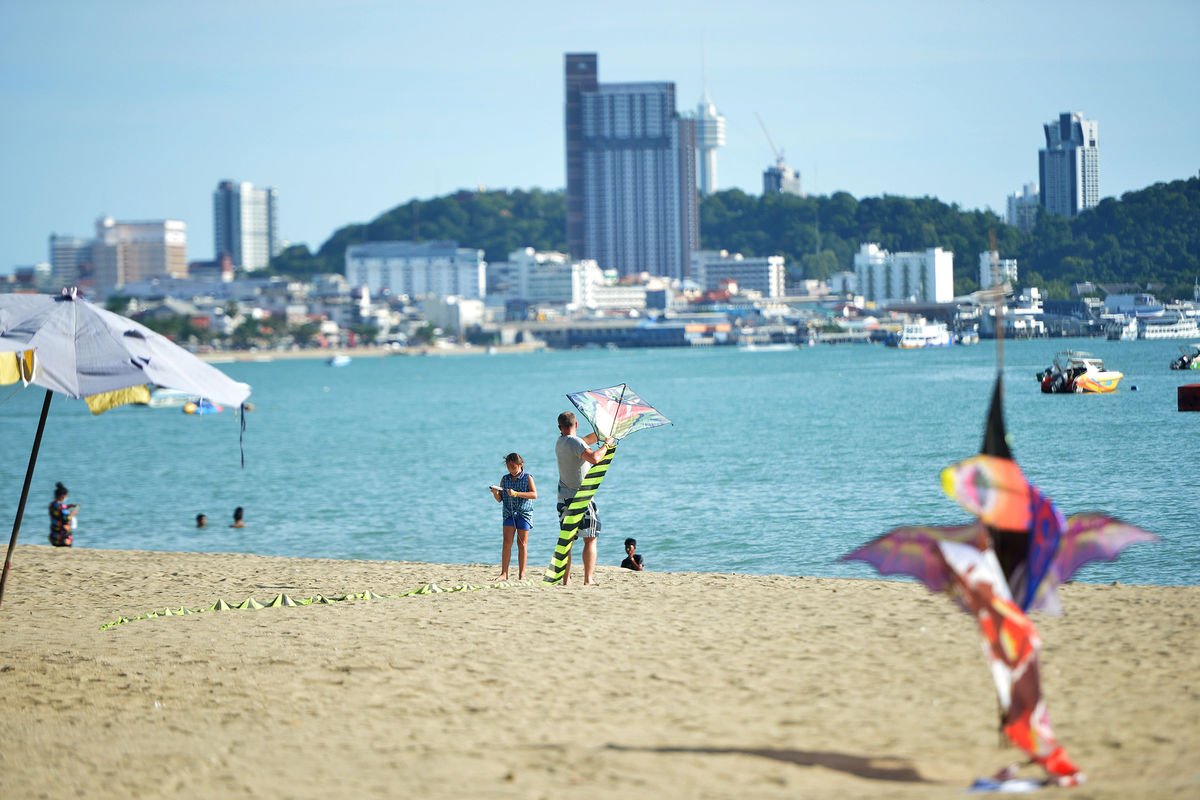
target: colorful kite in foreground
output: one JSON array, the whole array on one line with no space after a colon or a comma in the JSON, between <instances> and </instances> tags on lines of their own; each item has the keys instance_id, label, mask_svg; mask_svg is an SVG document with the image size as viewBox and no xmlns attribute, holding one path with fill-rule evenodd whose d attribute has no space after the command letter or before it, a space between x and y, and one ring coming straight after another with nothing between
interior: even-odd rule
<instances>
[{"instance_id":1,"label":"colorful kite in foreground","mask_svg":"<svg viewBox=\"0 0 1200 800\"><path fill-rule=\"evenodd\" d=\"M910 574L934 592L946 591L966 611L977 618L998 693L1002 729L1009 739L1048 772L1047 782L1070 787L1084 778L1055 739L1041 692L1037 661L1042 642L1026 611L1062 612L1055 587L1071 578L1083 564L1100 559L1111 560L1132 543L1158 541L1153 534L1099 513L1082 513L1065 520L1052 501L1029 483L1013 459L1007 443L1002 411L1002 382L997 376L981 454L948 467L941 475L943 490L978 519L971 525L951 527L898 527L841 558L868 562L883 574ZM1011 769L998 776L1003 784Z\"/></svg>"},{"instance_id":2,"label":"colorful kite in foreground","mask_svg":"<svg viewBox=\"0 0 1200 800\"><path fill-rule=\"evenodd\" d=\"M599 440L614 439L618 442L636 431L671 424L670 420L649 405L625 384L610 387L568 394L566 396L592 428ZM596 492L604 479L616 451L614 444L599 462L588 470L578 490L563 512L560 527L560 535L550 564L543 578L543 582L555 584L563 581L580 525Z\"/></svg>"}]
</instances>

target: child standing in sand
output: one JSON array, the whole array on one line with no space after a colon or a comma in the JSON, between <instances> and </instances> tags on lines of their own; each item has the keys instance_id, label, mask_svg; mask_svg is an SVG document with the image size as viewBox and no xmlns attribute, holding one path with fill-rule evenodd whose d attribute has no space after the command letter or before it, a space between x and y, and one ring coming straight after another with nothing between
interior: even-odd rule
<instances>
[{"instance_id":1,"label":"child standing in sand","mask_svg":"<svg viewBox=\"0 0 1200 800\"><path fill-rule=\"evenodd\" d=\"M532 527L533 500L537 500L537 492L533 477L524 471L524 462L520 455L514 452L508 454L505 459L507 473L502 476L500 483L489 487L496 501L502 503L502 526L503 538L500 580L508 580L512 545L515 537L517 543L519 579L524 580L526 570L528 533Z\"/></svg>"}]
</instances>

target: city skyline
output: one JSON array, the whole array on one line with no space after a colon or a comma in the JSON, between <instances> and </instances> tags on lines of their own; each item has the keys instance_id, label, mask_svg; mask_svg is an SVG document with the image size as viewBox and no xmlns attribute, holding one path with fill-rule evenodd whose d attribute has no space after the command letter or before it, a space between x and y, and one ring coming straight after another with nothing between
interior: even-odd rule
<instances>
[{"instance_id":1,"label":"city skyline","mask_svg":"<svg viewBox=\"0 0 1200 800\"><path fill-rule=\"evenodd\" d=\"M757 194L775 155L758 121L812 194L933 196L966 208L991 208L1003 217L1006 197L1036 178L1044 123L1063 112L1079 112L1103 125L1102 198L1197 173L1193 134L1200 117L1192 76L1200 73L1194 42L1200 32L1200 6L1185 2L1101 3L1088 15L1027 2L985 7L936 2L849 3L836 7L759 1L728 8L669 2L651 5L615 2L585 18L540 1L501 8L404 8L381 2L238 5L220 0L199 8L134 1L106 7L72 1L39 7L7 4L0 14L0 97L11 121L0 132L5 181L0 272L49 259L49 236L87 236L98 218L184 220L189 230L188 260L212 259L212 186L227 176L278 189L286 199L280 217L282 238L316 248L343 224L366 221L403 202L477 187L565 189L561 63L565 52L597 52L605 81L673 81L681 111L692 111L706 90L726 121L727 144L719 151L720 186Z\"/></svg>"}]
</instances>

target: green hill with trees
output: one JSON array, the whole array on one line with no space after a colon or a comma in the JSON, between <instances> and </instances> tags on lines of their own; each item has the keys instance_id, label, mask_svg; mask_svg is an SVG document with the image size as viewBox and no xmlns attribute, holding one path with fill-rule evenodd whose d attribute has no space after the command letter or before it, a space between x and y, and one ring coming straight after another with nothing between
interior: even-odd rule
<instances>
[{"instance_id":1,"label":"green hill with trees","mask_svg":"<svg viewBox=\"0 0 1200 800\"><path fill-rule=\"evenodd\" d=\"M825 278L837 271L853 269L853 255L863 242L875 242L891 252L920 250L937 246L955 252L955 291L962 294L977 288L978 254L988 249L993 234L1002 257L1018 258L1022 285L1039 285L1052 297L1066 297L1072 283L1088 281L1098 284L1128 283L1155 287L1161 298L1191 297L1193 283L1200 274L1200 177L1155 185L1106 200L1074 219L1043 215L1032 235L1011 227L992 211L965 210L934 198L874 197L858 199L842 191L827 196L753 195L732 188L701 200L702 247L760 255L785 255L792 278ZM484 249L488 261L505 260L510 251L527 246L540 250L565 250L565 204L563 191L523 190L462 191L439 198L408 201L368 223L343 226L314 254L304 245L292 246L271 262L275 273L306 277L319 272L344 272L344 248L356 242L399 240L455 240L462 246Z\"/></svg>"}]
</instances>

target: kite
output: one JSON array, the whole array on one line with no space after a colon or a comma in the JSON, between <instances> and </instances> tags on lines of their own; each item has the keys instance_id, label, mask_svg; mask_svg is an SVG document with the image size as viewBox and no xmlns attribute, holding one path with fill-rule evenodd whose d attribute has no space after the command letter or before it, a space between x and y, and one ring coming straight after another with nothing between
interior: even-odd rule
<instances>
[{"instance_id":1,"label":"kite","mask_svg":"<svg viewBox=\"0 0 1200 800\"><path fill-rule=\"evenodd\" d=\"M1051 784L1078 785L1084 778L1054 738L1041 690L1037 663L1042 641L1026 612L1062 613L1056 587L1071 578L1085 563L1100 559L1111 560L1132 543L1158 541L1154 535L1104 514L1089 512L1064 518L1053 502L1027 480L1009 450L1002 412L1002 379L998 374L992 397L981 454L949 466L940 474L943 491L977 519L972 524L952 527L914 526L896 528L840 558L867 562L883 575L909 574L934 592L947 592L979 625L999 698L1002 732L1046 770Z\"/></svg>"},{"instance_id":2,"label":"kite","mask_svg":"<svg viewBox=\"0 0 1200 800\"><path fill-rule=\"evenodd\" d=\"M624 383L612 387L567 394L567 397L592 428L599 440L613 439L619 441L637 431L672 424L670 420L648 404ZM543 577L543 582L557 584L563 581L580 525L586 515L592 499L606 475L616 451L615 445L608 449L601 461L589 468L577 492L566 505L560 520L560 535L550 564Z\"/></svg>"}]
</instances>

